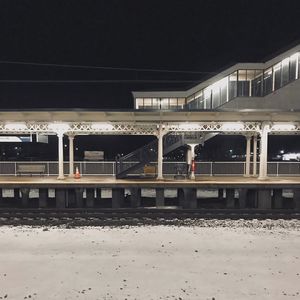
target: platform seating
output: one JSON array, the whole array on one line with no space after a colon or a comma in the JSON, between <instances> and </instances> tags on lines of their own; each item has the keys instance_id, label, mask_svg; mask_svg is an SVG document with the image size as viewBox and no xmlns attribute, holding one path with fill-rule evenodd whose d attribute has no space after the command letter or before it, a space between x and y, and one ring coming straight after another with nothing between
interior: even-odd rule
<instances>
[{"instance_id":1,"label":"platform seating","mask_svg":"<svg viewBox=\"0 0 300 300\"><path fill-rule=\"evenodd\" d=\"M20 175L24 174L31 175L31 176L35 174L44 175L45 173L46 168L44 164L20 164L18 165L17 166L17 171L16 169L17 175Z\"/></svg>"}]
</instances>

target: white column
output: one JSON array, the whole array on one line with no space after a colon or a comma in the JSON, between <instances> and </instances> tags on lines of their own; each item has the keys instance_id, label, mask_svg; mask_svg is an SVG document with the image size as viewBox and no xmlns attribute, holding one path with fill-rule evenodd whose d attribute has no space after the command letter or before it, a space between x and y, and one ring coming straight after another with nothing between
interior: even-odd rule
<instances>
[{"instance_id":1,"label":"white column","mask_svg":"<svg viewBox=\"0 0 300 300\"><path fill-rule=\"evenodd\" d=\"M158 164L157 179L161 180L162 178L163 180L163 130L162 125L159 125L158 134Z\"/></svg>"},{"instance_id":2,"label":"white column","mask_svg":"<svg viewBox=\"0 0 300 300\"><path fill-rule=\"evenodd\" d=\"M68 136L69 140L69 177L74 177L74 136L70 135Z\"/></svg>"},{"instance_id":3,"label":"white column","mask_svg":"<svg viewBox=\"0 0 300 300\"><path fill-rule=\"evenodd\" d=\"M267 177L267 158L268 144L268 140L269 124L265 123L263 123L262 126L260 136L261 134L260 147L260 155L259 174L259 179L266 179Z\"/></svg>"},{"instance_id":4,"label":"white column","mask_svg":"<svg viewBox=\"0 0 300 300\"><path fill-rule=\"evenodd\" d=\"M64 171L63 164L64 160L63 155L63 133L57 133L58 139L58 166L59 172L57 180L58 179L64 179Z\"/></svg>"},{"instance_id":5,"label":"white column","mask_svg":"<svg viewBox=\"0 0 300 300\"><path fill-rule=\"evenodd\" d=\"M253 137L253 176L256 176L257 174L257 137L255 134Z\"/></svg>"},{"instance_id":6,"label":"white column","mask_svg":"<svg viewBox=\"0 0 300 300\"><path fill-rule=\"evenodd\" d=\"M245 176L248 177L250 176L250 156L251 140L251 136L247 135L246 138L246 161Z\"/></svg>"},{"instance_id":7,"label":"white column","mask_svg":"<svg viewBox=\"0 0 300 300\"><path fill-rule=\"evenodd\" d=\"M190 179L194 180L195 178L195 173L192 169L192 163L195 159L195 147L199 144L188 144L190 154L189 152L189 159L188 163L191 167L191 170Z\"/></svg>"}]
</instances>

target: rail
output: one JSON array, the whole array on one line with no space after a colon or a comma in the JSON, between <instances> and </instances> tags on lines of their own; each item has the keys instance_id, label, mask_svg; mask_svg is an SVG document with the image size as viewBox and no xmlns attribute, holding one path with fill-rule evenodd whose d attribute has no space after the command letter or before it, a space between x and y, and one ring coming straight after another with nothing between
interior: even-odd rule
<instances>
[{"instance_id":1,"label":"rail","mask_svg":"<svg viewBox=\"0 0 300 300\"><path fill-rule=\"evenodd\" d=\"M217 162L196 162L196 168L195 172L196 176L241 176L245 174L245 162L223 162L219 161ZM88 161L90 162L82 161L77 161L73 164L80 169L79 170L82 175L95 176L115 176L115 161ZM300 176L300 162L268 162L268 176ZM17 176L18 166L24 164L28 163L28 161L0 161L0 176ZM172 176L177 175L177 169L186 170L186 162L181 162L165 161L163 164L163 174L166 176ZM54 176L58 175L58 161L31 161L30 165L39 164L45 164L45 176ZM69 175L69 163L64 161L64 173ZM136 162L129 161L123 163L128 163L129 166ZM140 170L136 170L134 174L138 175ZM250 170L252 173L253 166L252 162ZM259 165L257 162L257 170L259 169ZM153 165L157 164L153 161ZM40 176L35 174L32 176Z\"/></svg>"}]
</instances>

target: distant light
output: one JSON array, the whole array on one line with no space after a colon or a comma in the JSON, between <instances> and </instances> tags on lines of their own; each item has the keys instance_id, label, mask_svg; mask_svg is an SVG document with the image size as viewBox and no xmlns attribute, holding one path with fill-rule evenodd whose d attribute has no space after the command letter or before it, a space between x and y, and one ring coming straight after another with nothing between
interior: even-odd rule
<instances>
[{"instance_id":1,"label":"distant light","mask_svg":"<svg viewBox=\"0 0 300 300\"><path fill-rule=\"evenodd\" d=\"M239 131L243 129L244 129L244 124L242 123L224 123L223 125L222 123L221 130L224 131Z\"/></svg>"},{"instance_id":2,"label":"distant light","mask_svg":"<svg viewBox=\"0 0 300 300\"><path fill-rule=\"evenodd\" d=\"M113 130L114 126L112 124L106 123L94 123L91 125L91 129L95 130L96 131L109 131Z\"/></svg>"},{"instance_id":3,"label":"distant light","mask_svg":"<svg viewBox=\"0 0 300 300\"><path fill-rule=\"evenodd\" d=\"M282 155L285 151L284 150L280 150L279 154L280 152Z\"/></svg>"},{"instance_id":4,"label":"distant light","mask_svg":"<svg viewBox=\"0 0 300 300\"><path fill-rule=\"evenodd\" d=\"M65 123L61 123L58 122L54 123L48 124L48 129L54 132L59 133L63 133L67 132L70 128L69 124Z\"/></svg>"},{"instance_id":5,"label":"distant light","mask_svg":"<svg viewBox=\"0 0 300 300\"><path fill-rule=\"evenodd\" d=\"M8 123L7 124L6 123L4 127L6 130L17 131L23 131L28 129L26 124L24 123Z\"/></svg>"},{"instance_id":6,"label":"distant light","mask_svg":"<svg viewBox=\"0 0 300 300\"><path fill-rule=\"evenodd\" d=\"M293 124L275 124L272 126L272 130L277 131L288 131L295 130L296 126Z\"/></svg>"}]
</instances>

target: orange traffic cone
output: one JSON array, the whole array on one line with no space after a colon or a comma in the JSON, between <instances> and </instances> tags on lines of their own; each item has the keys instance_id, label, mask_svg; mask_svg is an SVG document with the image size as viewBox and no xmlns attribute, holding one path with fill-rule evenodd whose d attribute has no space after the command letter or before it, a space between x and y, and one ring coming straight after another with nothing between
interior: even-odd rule
<instances>
[{"instance_id":1,"label":"orange traffic cone","mask_svg":"<svg viewBox=\"0 0 300 300\"><path fill-rule=\"evenodd\" d=\"M76 179L80 179L81 176L79 170L77 166L76 169L74 177Z\"/></svg>"}]
</instances>

